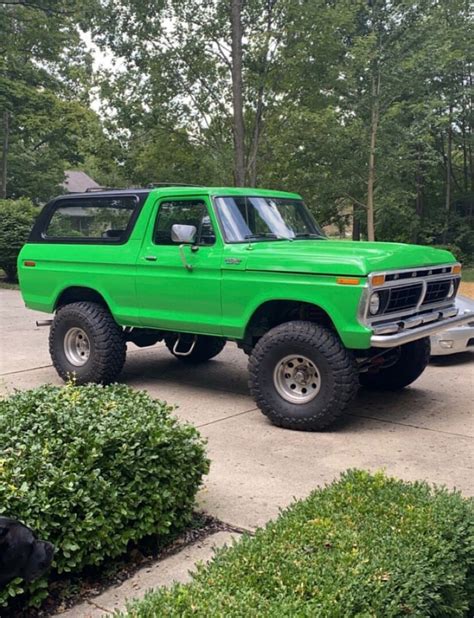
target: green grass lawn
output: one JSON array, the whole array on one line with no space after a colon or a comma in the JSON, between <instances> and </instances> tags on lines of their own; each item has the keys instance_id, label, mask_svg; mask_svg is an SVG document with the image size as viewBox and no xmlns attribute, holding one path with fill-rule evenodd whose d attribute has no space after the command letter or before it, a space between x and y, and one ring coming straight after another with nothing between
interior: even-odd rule
<instances>
[{"instance_id":1,"label":"green grass lawn","mask_svg":"<svg viewBox=\"0 0 474 618\"><path fill-rule=\"evenodd\" d=\"M467 282L474 282L474 267L467 267L469 268L464 268L462 272L462 281Z\"/></svg>"}]
</instances>

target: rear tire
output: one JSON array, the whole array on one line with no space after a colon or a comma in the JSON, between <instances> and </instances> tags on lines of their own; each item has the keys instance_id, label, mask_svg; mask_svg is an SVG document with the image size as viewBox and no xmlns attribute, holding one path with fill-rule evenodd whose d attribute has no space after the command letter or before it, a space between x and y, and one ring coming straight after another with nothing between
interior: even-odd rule
<instances>
[{"instance_id":1,"label":"rear tire","mask_svg":"<svg viewBox=\"0 0 474 618\"><path fill-rule=\"evenodd\" d=\"M358 387L358 370L352 354L344 347L336 334L330 330L312 322L304 321L291 321L278 326L269 331L258 341L249 358L249 384L250 390L259 408L270 420L273 424L290 429L308 431L317 431L325 428L341 416L356 394Z\"/></svg>"},{"instance_id":2,"label":"rear tire","mask_svg":"<svg viewBox=\"0 0 474 618\"><path fill-rule=\"evenodd\" d=\"M412 383L422 374L429 362L430 356L430 339L428 337L400 346L400 355L397 361L393 365L375 372L371 372L361 373L359 379L361 385L368 389L392 391L400 390Z\"/></svg>"},{"instance_id":3,"label":"rear tire","mask_svg":"<svg viewBox=\"0 0 474 618\"><path fill-rule=\"evenodd\" d=\"M63 306L57 311L50 331L49 342L50 353L54 367L63 380L74 378L77 384L84 384L90 382L106 384L115 381L124 366L126 355L126 345L121 326L117 324L108 310L100 304L89 302L77 302Z\"/></svg>"},{"instance_id":4,"label":"rear tire","mask_svg":"<svg viewBox=\"0 0 474 618\"><path fill-rule=\"evenodd\" d=\"M174 347L179 336L175 334L165 337L165 342L168 349L176 358L185 363L196 364L208 361L218 355L223 349L226 343L225 339L218 337L199 335L182 335L180 348L184 351L190 348L196 336L196 342L192 351L189 355L183 356L173 352Z\"/></svg>"}]
</instances>

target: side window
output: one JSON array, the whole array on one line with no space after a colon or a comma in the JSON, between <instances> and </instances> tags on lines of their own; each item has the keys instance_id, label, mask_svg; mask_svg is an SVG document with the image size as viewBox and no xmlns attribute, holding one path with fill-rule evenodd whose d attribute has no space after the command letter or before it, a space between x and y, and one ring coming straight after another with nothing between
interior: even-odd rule
<instances>
[{"instance_id":1,"label":"side window","mask_svg":"<svg viewBox=\"0 0 474 618\"><path fill-rule=\"evenodd\" d=\"M216 239L214 230L208 212L206 205L202 200L179 200L175 201L167 201L160 203L154 229L153 242L158 245L175 245L171 238L171 229L174 224L192 225L197 228L196 244L201 245L213 245Z\"/></svg>"},{"instance_id":2,"label":"side window","mask_svg":"<svg viewBox=\"0 0 474 618\"><path fill-rule=\"evenodd\" d=\"M132 195L123 197L109 198L72 199L58 203L51 216L43 236L52 239L69 239L77 242L82 239L97 240L104 242L121 242L125 237L133 215L138 205L138 201Z\"/></svg>"}]
</instances>

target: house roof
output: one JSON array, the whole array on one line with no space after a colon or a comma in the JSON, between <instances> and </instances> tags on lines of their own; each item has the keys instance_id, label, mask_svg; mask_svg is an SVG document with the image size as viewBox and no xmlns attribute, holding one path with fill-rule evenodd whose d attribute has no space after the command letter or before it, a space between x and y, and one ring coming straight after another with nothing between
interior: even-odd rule
<instances>
[{"instance_id":1,"label":"house roof","mask_svg":"<svg viewBox=\"0 0 474 618\"><path fill-rule=\"evenodd\" d=\"M81 193L86 191L86 189L93 188L98 188L101 186L91 178L83 171L67 170L65 173L65 180L63 184L65 190L69 193Z\"/></svg>"}]
</instances>

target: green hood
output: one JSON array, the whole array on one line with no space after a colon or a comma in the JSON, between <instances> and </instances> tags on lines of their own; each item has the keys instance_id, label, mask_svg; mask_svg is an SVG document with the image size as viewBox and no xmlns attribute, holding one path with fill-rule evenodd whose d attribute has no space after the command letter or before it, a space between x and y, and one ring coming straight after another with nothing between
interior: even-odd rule
<instances>
[{"instance_id":1,"label":"green hood","mask_svg":"<svg viewBox=\"0 0 474 618\"><path fill-rule=\"evenodd\" d=\"M246 266L248 270L263 270L304 273L365 276L375 271L395 270L452 263L456 261L450 252L425 246L383 242L360 242L329 240L306 240L263 242L252 243L252 250L248 252L248 258Z\"/></svg>"}]
</instances>

